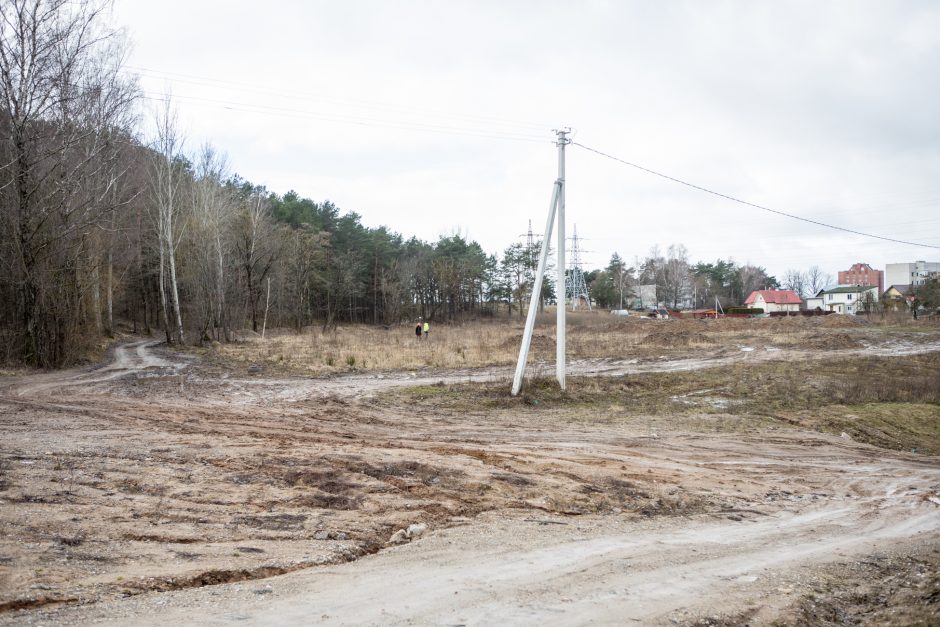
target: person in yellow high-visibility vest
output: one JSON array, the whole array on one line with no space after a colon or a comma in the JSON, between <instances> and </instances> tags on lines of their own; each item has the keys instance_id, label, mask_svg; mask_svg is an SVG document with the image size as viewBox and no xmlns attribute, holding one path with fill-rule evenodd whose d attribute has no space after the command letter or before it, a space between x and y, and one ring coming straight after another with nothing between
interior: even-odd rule
<instances>
[{"instance_id":1,"label":"person in yellow high-visibility vest","mask_svg":"<svg viewBox=\"0 0 940 627\"><path fill-rule=\"evenodd\" d=\"M429 337L430 326L428 321L425 321L423 325L423 329L424 337L426 340L430 338Z\"/></svg>"}]
</instances>

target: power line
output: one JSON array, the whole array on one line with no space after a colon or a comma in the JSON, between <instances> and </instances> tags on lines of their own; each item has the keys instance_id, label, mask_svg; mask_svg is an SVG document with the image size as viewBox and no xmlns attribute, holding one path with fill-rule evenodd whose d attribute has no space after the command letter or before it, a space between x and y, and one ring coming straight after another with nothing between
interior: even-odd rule
<instances>
[{"instance_id":1,"label":"power line","mask_svg":"<svg viewBox=\"0 0 940 627\"><path fill-rule=\"evenodd\" d=\"M747 201L691 183L663 173L638 165L576 142L572 141L572 145L578 146L586 150L634 168L688 187L744 205L782 216L812 224L861 236L896 243L927 248L940 249L940 246L897 239L863 232L822 222L774 209Z\"/></svg>"},{"instance_id":2,"label":"power line","mask_svg":"<svg viewBox=\"0 0 940 627\"><path fill-rule=\"evenodd\" d=\"M175 72L168 72L133 66L124 66L130 72L154 78L162 78L179 83L185 83L208 88L219 88L259 94L267 96L279 96L297 100L313 101L346 107L350 106L409 115L414 115L426 118L430 115L451 119L457 122L502 126L501 132L530 133L544 133L549 126L535 122L514 120L479 114L474 114L397 104L326 96L315 92L267 86L251 85L230 81Z\"/></svg>"},{"instance_id":3,"label":"power line","mask_svg":"<svg viewBox=\"0 0 940 627\"><path fill-rule=\"evenodd\" d=\"M242 83L173 72L167 72L126 65L126 69L155 78L165 78L175 81L206 87L219 87L267 95L283 95L293 99L319 101L342 105L388 110L425 115L429 113L449 117L480 121L487 123L527 129L529 131L544 132L550 125L501 118L493 116L446 111L431 108L400 105L389 103L324 96L319 93L274 87L249 86Z\"/></svg>"},{"instance_id":4,"label":"power line","mask_svg":"<svg viewBox=\"0 0 940 627\"><path fill-rule=\"evenodd\" d=\"M217 99L180 95L172 95L171 99L192 104L234 111L300 119L314 119L360 126L375 127L477 137L514 141L537 143L546 143L550 141L533 136L467 127L461 127L405 121L385 120L351 115L329 114L321 114L309 111L266 105L258 105L247 103L240 103ZM165 95L145 91L142 99L160 102L165 101Z\"/></svg>"}]
</instances>

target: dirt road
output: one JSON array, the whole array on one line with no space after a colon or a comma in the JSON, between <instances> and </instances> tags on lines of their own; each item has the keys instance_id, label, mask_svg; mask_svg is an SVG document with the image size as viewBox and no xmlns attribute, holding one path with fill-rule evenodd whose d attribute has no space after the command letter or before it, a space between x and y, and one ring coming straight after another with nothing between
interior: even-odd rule
<instances>
[{"instance_id":1,"label":"dirt road","mask_svg":"<svg viewBox=\"0 0 940 627\"><path fill-rule=\"evenodd\" d=\"M111 381L120 377L131 376L139 377L149 371L178 371L186 365L179 362L172 363L156 355L149 349L160 342L150 340L140 340L116 345L109 360L95 369L62 371L33 375L21 380L15 380L7 383L5 392L21 397L39 398L46 392L66 392L77 386L84 386Z\"/></svg>"},{"instance_id":2,"label":"dirt road","mask_svg":"<svg viewBox=\"0 0 940 627\"><path fill-rule=\"evenodd\" d=\"M272 624L530 624L656 622L684 616L748 613L748 620L779 618L778 610L795 596L819 588L820 581L807 566L826 561L854 559L913 540L923 549L935 542L939 519L931 497L936 499L937 469L893 462L855 460L846 469L847 456L825 447L833 457L831 464L780 446L778 462L769 463L767 457L733 459L741 476L766 475L769 466L785 465L796 471L812 468L821 474L841 477L827 482L829 492L817 493L766 514L750 511L649 522L593 517L573 522L562 519L485 516L476 524L444 530L405 547L396 548L348 564L283 576L252 586L225 586L219 590L200 590L113 603L75 615L79 619L155 624L199 622ZM856 494L860 483L871 497Z\"/></svg>"},{"instance_id":3,"label":"dirt road","mask_svg":"<svg viewBox=\"0 0 940 627\"><path fill-rule=\"evenodd\" d=\"M2 383L3 476L0 540L0 622L89 623L449 624L693 623L719 617L758 624L789 617L807 596L829 594L837 583L828 569L901 555L933 556L940 537L940 465L935 457L877 449L837 436L753 423L745 417L708 415L716 429L652 431L643 421L594 423L559 412L467 412L424 414L382 399L380 392L390 387L502 376L502 371L371 375L320 380L214 377L211 372L154 351L148 342L118 346L109 365L93 370L32 376ZM642 363L584 362L574 368L612 377L644 369L715 366L725 360L786 358L778 351L729 351L714 359ZM915 346L881 346L886 355L939 349L926 341Z\"/></svg>"}]
</instances>

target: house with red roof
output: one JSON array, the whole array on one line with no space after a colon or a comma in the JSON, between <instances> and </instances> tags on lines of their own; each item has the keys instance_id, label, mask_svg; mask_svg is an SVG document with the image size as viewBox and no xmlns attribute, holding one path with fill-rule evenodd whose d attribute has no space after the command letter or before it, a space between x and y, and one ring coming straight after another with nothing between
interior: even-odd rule
<instances>
[{"instance_id":1,"label":"house with red roof","mask_svg":"<svg viewBox=\"0 0 940 627\"><path fill-rule=\"evenodd\" d=\"M745 305L752 308L759 308L763 309L765 313L782 312L799 312L802 300L793 290L756 290L751 293L745 301Z\"/></svg>"}]
</instances>

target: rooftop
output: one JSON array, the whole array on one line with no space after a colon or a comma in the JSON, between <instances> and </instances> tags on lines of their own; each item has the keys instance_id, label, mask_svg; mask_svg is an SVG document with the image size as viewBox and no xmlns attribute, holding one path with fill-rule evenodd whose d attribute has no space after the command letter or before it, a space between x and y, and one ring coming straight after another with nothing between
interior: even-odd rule
<instances>
[{"instance_id":1,"label":"rooftop","mask_svg":"<svg viewBox=\"0 0 940 627\"><path fill-rule=\"evenodd\" d=\"M878 286L840 286L835 288L822 290L820 291L819 295L826 294L853 293L858 293L870 290Z\"/></svg>"},{"instance_id":2,"label":"rooftop","mask_svg":"<svg viewBox=\"0 0 940 627\"><path fill-rule=\"evenodd\" d=\"M744 304L753 304L759 294L766 303L787 304L798 304L803 303L801 299L793 290L754 290L748 297Z\"/></svg>"}]
</instances>

